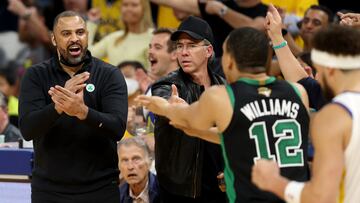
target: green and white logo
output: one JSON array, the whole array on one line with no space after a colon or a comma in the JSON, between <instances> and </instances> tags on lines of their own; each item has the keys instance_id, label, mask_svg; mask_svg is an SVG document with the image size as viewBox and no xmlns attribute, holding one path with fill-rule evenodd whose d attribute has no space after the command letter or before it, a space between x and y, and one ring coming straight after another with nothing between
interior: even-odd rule
<instances>
[{"instance_id":1,"label":"green and white logo","mask_svg":"<svg viewBox=\"0 0 360 203\"><path fill-rule=\"evenodd\" d=\"M92 84L87 84L86 86L86 90L89 92L93 92L95 90L95 86Z\"/></svg>"}]
</instances>

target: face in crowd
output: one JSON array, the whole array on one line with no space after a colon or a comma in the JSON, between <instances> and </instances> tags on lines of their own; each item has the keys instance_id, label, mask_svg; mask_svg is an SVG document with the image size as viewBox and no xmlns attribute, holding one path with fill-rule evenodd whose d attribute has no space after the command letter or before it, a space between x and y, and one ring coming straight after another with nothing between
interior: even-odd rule
<instances>
[{"instance_id":1,"label":"face in crowd","mask_svg":"<svg viewBox=\"0 0 360 203\"><path fill-rule=\"evenodd\" d=\"M141 0L123 0L122 3L121 8L122 18L125 24L136 24L140 22L143 17L144 13L144 9L142 3L141 5Z\"/></svg>"},{"instance_id":2,"label":"face in crowd","mask_svg":"<svg viewBox=\"0 0 360 203\"><path fill-rule=\"evenodd\" d=\"M301 27L300 30L300 35L304 41L309 42L310 42L316 32L322 28L326 27L329 25L329 21L327 13L321 10L315 9L309 9L306 13L302 21Z\"/></svg>"},{"instance_id":3,"label":"face in crowd","mask_svg":"<svg viewBox=\"0 0 360 203\"><path fill-rule=\"evenodd\" d=\"M83 19L78 16L72 16L70 17L64 17L60 18L54 28L52 40L54 46L56 46L59 55L67 62L71 64L76 64L81 62L85 57L88 46L88 32L86 29L86 25Z\"/></svg>"},{"instance_id":4,"label":"face in crowd","mask_svg":"<svg viewBox=\"0 0 360 203\"><path fill-rule=\"evenodd\" d=\"M159 78L165 75L169 66L172 62L172 60L176 60L176 53L172 52L169 51L168 41L170 40L170 34L168 33L160 33L153 35L153 36L149 45L149 49L148 58L151 64L150 71L151 76L155 78Z\"/></svg>"},{"instance_id":5,"label":"face in crowd","mask_svg":"<svg viewBox=\"0 0 360 203\"><path fill-rule=\"evenodd\" d=\"M141 185L145 183L143 182L147 182L150 165L150 157L145 153L143 149L133 144L129 145L121 145L118 151L119 157L119 168L121 172L121 174L129 185Z\"/></svg>"},{"instance_id":6,"label":"face in crowd","mask_svg":"<svg viewBox=\"0 0 360 203\"><path fill-rule=\"evenodd\" d=\"M212 46L206 44L204 40L195 40L188 35L189 34L181 33L177 42L176 45L177 58L180 65L184 72L190 74L197 72L198 72L201 67L207 67L207 63L209 58L211 57L213 51Z\"/></svg>"}]
</instances>

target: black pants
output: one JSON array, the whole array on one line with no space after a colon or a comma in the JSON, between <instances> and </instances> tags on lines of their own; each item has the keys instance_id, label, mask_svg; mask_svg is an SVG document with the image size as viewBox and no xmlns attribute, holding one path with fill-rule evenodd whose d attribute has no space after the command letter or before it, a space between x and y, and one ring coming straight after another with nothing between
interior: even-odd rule
<instances>
[{"instance_id":1,"label":"black pants","mask_svg":"<svg viewBox=\"0 0 360 203\"><path fill-rule=\"evenodd\" d=\"M120 198L119 189L116 184L111 184L92 192L76 194L77 193L62 193L45 191L41 191L37 189L32 188L32 196L31 194L32 203L120 203Z\"/></svg>"}]
</instances>

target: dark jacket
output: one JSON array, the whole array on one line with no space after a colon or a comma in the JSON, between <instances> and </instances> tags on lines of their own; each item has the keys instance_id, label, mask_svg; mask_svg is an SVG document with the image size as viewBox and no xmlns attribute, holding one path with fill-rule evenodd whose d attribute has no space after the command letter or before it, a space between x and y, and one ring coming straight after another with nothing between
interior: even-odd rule
<instances>
[{"instance_id":1,"label":"dark jacket","mask_svg":"<svg viewBox=\"0 0 360 203\"><path fill-rule=\"evenodd\" d=\"M220 146L187 135L182 131L171 126L166 118L162 117L157 117L155 123L155 156L157 175L160 186L172 194L195 198L196 197L203 196L209 193L211 194L219 192L216 176L218 172L223 171L223 162L221 154ZM171 94L171 85L175 84L178 90L180 97L190 104L198 100L201 94L204 90L204 86L200 86L192 81L189 75L184 72L180 69L173 72L156 82L152 87L152 95L169 98ZM225 83L223 78L209 71L209 74L212 85Z\"/></svg>"},{"instance_id":2,"label":"dark jacket","mask_svg":"<svg viewBox=\"0 0 360 203\"><path fill-rule=\"evenodd\" d=\"M159 194L159 188L157 179L155 175L150 172L149 173L149 181L148 185L149 189L149 197L150 203L160 203ZM120 203L133 203L133 199L129 196L129 184L127 183L125 183L119 188L120 192Z\"/></svg>"}]
</instances>

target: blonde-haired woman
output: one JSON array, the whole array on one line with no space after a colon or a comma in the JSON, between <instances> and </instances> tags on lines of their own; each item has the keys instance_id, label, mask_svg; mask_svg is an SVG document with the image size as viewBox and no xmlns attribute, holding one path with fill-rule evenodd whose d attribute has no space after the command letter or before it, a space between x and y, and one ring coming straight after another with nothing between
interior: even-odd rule
<instances>
[{"instance_id":1,"label":"blonde-haired woman","mask_svg":"<svg viewBox=\"0 0 360 203\"><path fill-rule=\"evenodd\" d=\"M128 60L135 60L141 62L145 67L149 67L148 61L147 59L148 45L152 37L153 25L149 0L122 0L121 9L122 20L125 26L125 29L114 32L106 36L97 43L93 45L96 26L96 24L90 22L88 23L89 37L89 49L94 57L106 59L111 64L116 66L122 62Z\"/></svg>"}]
</instances>

